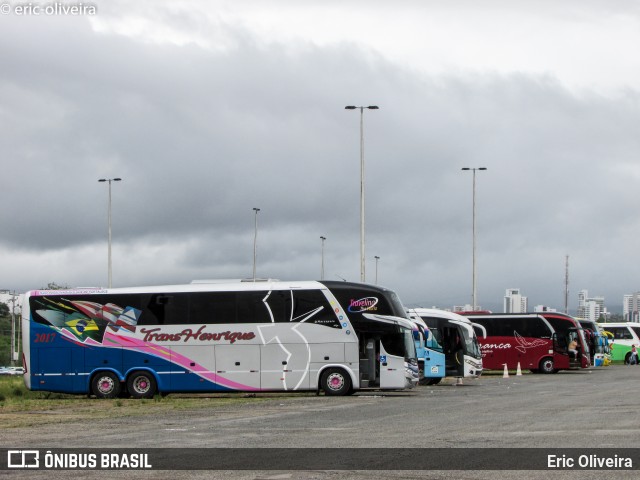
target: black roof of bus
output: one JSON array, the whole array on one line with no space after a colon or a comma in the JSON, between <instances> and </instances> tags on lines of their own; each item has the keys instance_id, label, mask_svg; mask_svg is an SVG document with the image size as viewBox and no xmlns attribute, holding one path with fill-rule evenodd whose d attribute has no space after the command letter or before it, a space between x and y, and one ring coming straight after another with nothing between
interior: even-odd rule
<instances>
[{"instance_id":1,"label":"black roof of bus","mask_svg":"<svg viewBox=\"0 0 640 480\"><path fill-rule=\"evenodd\" d=\"M328 288L332 290L353 290L377 292L389 292L390 290L379 286L366 283L350 282L341 281L333 280L320 280L318 282L324 285Z\"/></svg>"}]
</instances>

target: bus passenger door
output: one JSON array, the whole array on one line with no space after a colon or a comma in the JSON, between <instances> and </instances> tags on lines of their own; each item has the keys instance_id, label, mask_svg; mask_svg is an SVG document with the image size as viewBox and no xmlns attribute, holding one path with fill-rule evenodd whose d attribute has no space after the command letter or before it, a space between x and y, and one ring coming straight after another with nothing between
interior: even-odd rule
<instances>
[{"instance_id":1,"label":"bus passenger door","mask_svg":"<svg viewBox=\"0 0 640 480\"><path fill-rule=\"evenodd\" d=\"M380 375L380 389L404 389L406 384L405 375L405 362L404 358L388 354L380 341L379 347L380 349L379 361Z\"/></svg>"},{"instance_id":2,"label":"bus passenger door","mask_svg":"<svg viewBox=\"0 0 640 480\"><path fill-rule=\"evenodd\" d=\"M562 333L554 332L552 336L553 344L554 363L556 368L561 369L569 369L571 361L569 356L568 347L568 341L566 336Z\"/></svg>"}]
</instances>

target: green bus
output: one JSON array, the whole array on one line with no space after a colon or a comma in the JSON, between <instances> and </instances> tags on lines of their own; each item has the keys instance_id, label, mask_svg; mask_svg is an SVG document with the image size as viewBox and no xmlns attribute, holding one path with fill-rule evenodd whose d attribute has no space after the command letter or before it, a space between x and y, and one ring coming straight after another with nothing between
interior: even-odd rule
<instances>
[{"instance_id":1,"label":"green bus","mask_svg":"<svg viewBox=\"0 0 640 480\"><path fill-rule=\"evenodd\" d=\"M601 323L597 324L606 332L610 332L608 336L611 350L611 358L613 363L623 363L628 364L631 354L631 349L633 345L640 349L640 323L626 322L620 322L618 323Z\"/></svg>"}]
</instances>

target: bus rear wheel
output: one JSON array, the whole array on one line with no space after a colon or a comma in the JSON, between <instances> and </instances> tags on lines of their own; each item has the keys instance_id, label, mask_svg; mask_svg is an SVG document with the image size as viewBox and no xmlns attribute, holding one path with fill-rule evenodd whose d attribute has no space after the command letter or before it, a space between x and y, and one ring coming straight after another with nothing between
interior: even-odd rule
<instances>
[{"instance_id":1,"label":"bus rear wheel","mask_svg":"<svg viewBox=\"0 0 640 480\"><path fill-rule=\"evenodd\" d=\"M137 399L146 398L153 398L156 392L157 388L155 379L151 373L144 371L135 371L129 375L127 382L127 388L132 397Z\"/></svg>"},{"instance_id":2,"label":"bus rear wheel","mask_svg":"<svg viewBox=\"0 0 640 480\"><path fill-rule=\"evenodd\" d=\"M555 366L552 358L545 358L540 362L540 366L539 370L541 373L548 374L555 373Z\"/></svg>"},{"instance_id":3,"label":"bus rear wheel","mask_svg":"<svg viewBox=\"0 0 640 480\"><path fill-rule=\"evenodd\" d=\"M343 369L337 368L329 368L322 373L321 380L321 387L326 395L336 396L347 395L352 388L350 376Z\"/></svg>"},{"instance_id":4,"label":"bus rear wheel","mask_svg":"<svg viewBox=\"0 0 640 480\"><path fill-rule=\"evenodd\" d=\"M110 399L115 398L119 395L121 388L119 378L112 372L106 371L97 373L92 379L91 386L92 393L99 399Z\"/></svg>"}]
</instances>

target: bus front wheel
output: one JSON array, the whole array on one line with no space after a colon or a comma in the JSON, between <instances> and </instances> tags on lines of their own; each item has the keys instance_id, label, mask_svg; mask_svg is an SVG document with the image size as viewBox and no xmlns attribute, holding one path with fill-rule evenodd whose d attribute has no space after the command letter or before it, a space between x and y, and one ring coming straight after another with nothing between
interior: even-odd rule
<instances>
[{"instance_id":1,"label":"bus front wheel","mask_svg":"<svg viewBox=\"0 0 640 480\"><path fill-rule=\"evenodd\" d=\"M127 382L127 388L132 397L137 399L146 398L153 398L157 388L155 379L151 373L144 371L136 371L129 375Z\"/></svg>"},{"instance_id":2,"label":"bus front wheel","mask_svg":"<svg viewBox=\"0 0 640 480\"><path fill-rule=\"evenodd\" d=\"M544 358L540 363L540 367L539 371L545 374L550 374L555 372L555 366L552 358Z\"/></svg>"},{"instance_id":3,"label":"bus front wheel","mask_svg":"<svg viewBox=\"0 0 640 480\"><path fill-rule=\"evenodd\" d=\"M334 396L347 395L351 388L351 379L347 372L339 368L329 368L322 373L321 380L321 387L325 394Z\"/></svg>"},{"instance_id":4,"label":"bus front wheel","mask_svg":"<svg viewBox=\"0 0 640 480\"><path fill-rule=\"evenodd\" d=\"M97 373L92 379L91 386L92 393L99 399L110 399L115 398L119 395L121 388L119 378L112 372L106 371Z\"/></svg>"}]
</instances>

